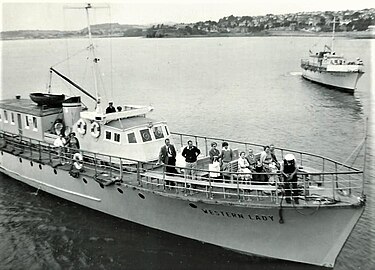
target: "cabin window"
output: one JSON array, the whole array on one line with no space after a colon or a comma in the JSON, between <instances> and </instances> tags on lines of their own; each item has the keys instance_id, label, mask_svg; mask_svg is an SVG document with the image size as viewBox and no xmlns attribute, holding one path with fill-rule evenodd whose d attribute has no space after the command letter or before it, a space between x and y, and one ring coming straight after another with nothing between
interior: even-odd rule
<instances>
[{"instance_id":1,"label":"cabin window","mask_svg":"<svg viewBox=\"0 0 375 270\"><path fill-rule=\"evenodd\" d=\"M165 126L165 130L167 135L169 135L169 132L167 126Z\"/></svg>"},{"instance_id":2,"label":"cabin window","mask_svg":"<svg viewBox=\"0 0 375 270\"><path fill-rule=\"evenodd\" d=\"M151 135L149 129L143 129L145 130L140 130L141 135L143 142L151 141L152 140Z\"/></svg>"},{"instance_id":3,"label":"cabin window","mask_svg":"<svg viewBox=\"0 0 375 270\"><path fill-rule=\"evenodd\" d=\"M163 132L162 131L162 127L160 126L156 127L154 127L153 130L155 137L155 139L159 139L164 138Z\"/></svg>"},{"instance_id":4,"label":"cabin window","mask_svg":"<svg viewBox=\"0 0 375 270\"><path fill-rule=\"evenodd\" d=\"M13 124L14 126L15 122L14 117L14 113L11 113L11 124Z\"/></svg>"},{"instance_id":5,"label":"cabin window","mask_svg":"<svg viewBox=\"0 0 375 270\"><path fill-rule=\"evenodd\" d=\"M105 134L105 139L107 140L111 140L111 135L113 134L109 131L106 131Z\"/></svg>"},{"instance_id":6,"label":"cabin window","mask_svg":"<svg viewBox=\"0 0 375 270\"><path fill-rule=\"evenodd\" d=\"M114 141L116 142L120 142L120 134L118 133L114 133Z\"/></svg>"},{"instance_id":7,"label":"cabin window","mask_svg":"<svg viewBox=\"0 0 375 270\"><path fill-rule=\"evenodd\" d=\"M29 117L27 116L25 116L25 128L29 129L30 128Z\"/></svg>"},{"instance_id":8,"label":"cabin window","mask_svg":"<svg viewBox=\"0 0 375 270\"><path fill-rule=\"evenodd\" d=\"M127 134L129 144L130 143L137 143L134 131L133 133L131 133Z\"/></svg>"},{"instance_id":9,"label":"cabin window","mask_svg":"<svg viewBox=\"0 0 375 270\"><path fill-rule=\"evenodd\" d=\"M4 122L7 123L8 123L8 114L6 110L4 110Z\"/></svg>"},{"instance_id":10,"label":"cabin window","mask_svg":"<svg viewBox=\"0 0 375 270\"><path fill-rule=\"evenodd\" d=\"M33 126L34 130L37 130L38 129L37 118L35 117L33 117Z\"/></svg>"}]
</instances>

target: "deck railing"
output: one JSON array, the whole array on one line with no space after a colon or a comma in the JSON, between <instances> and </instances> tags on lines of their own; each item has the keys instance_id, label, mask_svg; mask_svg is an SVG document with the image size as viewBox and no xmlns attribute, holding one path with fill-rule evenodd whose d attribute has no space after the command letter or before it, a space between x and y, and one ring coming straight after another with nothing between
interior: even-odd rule
<instances>
[{"instance_id":1,"label":"deck railing","mask_svg":"<svg viewBox=\"0 0 375 270\"><path fill-rule=\"evenodd\" d=\"M278 153L281 157L286 153L293 153L301 165L298 174L298 187L296 191L291 187L286 186L279 171L271 173L245 173L222 171L210 171L205 168L193 169L195 178L186 175L188 168L184 167L175 167L177 174L167 173L168 165L151 162L145 162L66 147L59 148L45 142L20 136L2 131L0 131L0 151L9 151L16 155L43 164L49 164L53 166L58 163L68 164L71 170L78 170L84 176L98 178L105 178L120 182L132 178L135 184L143 188L166 193L215 199L247 201L248 200L263 200L268 199L272 202L278 203L289 189L298 193L298 197L306 202L310 200L319 200L326 199L331 202L338 200L351 202L353 197L363 195L363 172L358 169L325 157L289 149L277 148ZM174 140L176 145L180 142L182 147L185 142L190 139L203 150L203 156L208 155L208 146L214 141L218 143L224 141L223 139L188 135L189 134L173 133L179 140ZM231 140L225 140L233 147L244 150L253 147L262 147L262 145L253 143L247 143ZM75 153L82 155L82 160L72 160ZM83 169L74 168L75 162L80 163ZM267 179L273 179L273 182L259 180L262 176ZM212 178L213 173L220 175Z\"/></svg>"}]
</instances>

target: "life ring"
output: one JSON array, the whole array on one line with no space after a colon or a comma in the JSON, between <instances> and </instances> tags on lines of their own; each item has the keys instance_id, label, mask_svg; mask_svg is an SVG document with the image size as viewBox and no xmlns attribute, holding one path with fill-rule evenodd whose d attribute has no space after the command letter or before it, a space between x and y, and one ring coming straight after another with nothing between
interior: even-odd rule
<instances>
[{"instance_id":1,"label":"life ring","mask_svg":"<svg viewBox=\"0 0 375 270\"><path fill-rule=\"evenodd\" d=\"M83 163L82 165L83 158L81 154L79 153L75 153L73 156L73 163L74 167L78 170L81 170L83 167Z\"/></svg>"},{"instance_id":2,"label":"life ring","mask_svg":"<svg viewBox=\"0 0 375 270\"><path fill-rule=\"evenodd\" d=\"M84 135L86 133L87 127L86 122L82 119L80 119L77 123L77 130L79 134Z\"/></svg>"},{"instance_id":3,"label":"life ring","mask_svg":"<svg viewBox=\"0 0 375 270\"><path fill-rule=\"evenodd\" d=\"M62 134L64 127L63 123L59 122L56 122L54 125L54 130L56 135L58 135Z\"/></svg>"},{"instance_id":4,"label":"life ring","mask_svg":"<svg viewBox=\"0 0 375 270\"><path fill-rule=\"evenodd\" d=\"M91 125L90 131L91 135L95 138L98 138L100 135L100 127L99 123L95 122L94 121Z\"/></svg>"}]
</instances>

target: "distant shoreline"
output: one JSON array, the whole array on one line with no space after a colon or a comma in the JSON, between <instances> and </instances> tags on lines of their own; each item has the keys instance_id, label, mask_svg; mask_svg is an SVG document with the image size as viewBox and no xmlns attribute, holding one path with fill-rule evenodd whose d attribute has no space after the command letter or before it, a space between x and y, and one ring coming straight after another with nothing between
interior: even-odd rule
<instances>
[{"instance_id":1,"label":"distant shoreline","mask_svg":"<svg viewBox=\"0 0 375 270\"><path fill-rule=\"evenodd\" d=\"M210 33L202 35L167 35L163 37L157 37L160 38L199 38L222 37L331 37L333 33L329 32L312 32L306 31L270 30L260 31L262 32L240 33ZM351 31L349 32L336 32L335 35L337 37L343 37L355 39L375 39L375 32L369 31ZM2 35L0 39L4 41L9 40L24 40L57 39L86 38L86 36L78 35L61 36L39 37L26 37L22 36L12 37L5 37ZM135 37L139 37L150 38L143 35L126 36L114 35L111 36L107 35L94 35L93 38L112 38Z\"/></svg>"},{"instance_id":2,"label":"distant shoreline","mask_svg":"<svg viewBox=\"0 0 375 270\"><path fill-rule=\"evenodd\" d=\"M266 31L247 33L211 33L203 35L167 35L163 37L157 37L160 38L193 38L226 37L331 37L333 32L319 32L297 31L288 31L266 30ZM375 39L375 32L367 31L354 31L352 32L336 32L334 37L343 37L357 39Z\"/></svg>"}]
</instances>

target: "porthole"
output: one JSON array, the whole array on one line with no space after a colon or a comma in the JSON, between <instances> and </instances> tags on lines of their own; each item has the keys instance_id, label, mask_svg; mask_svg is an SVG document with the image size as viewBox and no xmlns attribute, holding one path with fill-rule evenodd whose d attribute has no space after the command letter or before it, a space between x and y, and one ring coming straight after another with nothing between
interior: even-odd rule
<instances>
[{"instance_id":1,"label":"porthole","mask_svg":"<svg viewBox=\"0 0 375 270\"><path fill-rule=\"evenodd\" d=\"M123 194L123 190L122 190L119 188L117 188L118 192L122 194Z\"/></svg>"},{"instance_id":2,"label":"porthole","mask_svg":"<svg viewBox=\"0 0 375 270\"><path fill-rule=\"evenodd\" d=\"M145 196L142 194L140 193L138 194L140 198L145 199Z\"/></svg>"},{"instance_id":3,"label":"porthole","mask_svg":"<svg viewBox=\"0 0 375 270\"><path fill-rule=\"evenodd\" d=\"M22 158L19 158L19 162L22 163Z\"/></svg>"},{"instance_id":4,"label":"porthole","mask_svg":"<svg viewBox=\"0 0 375 270\"><path fill-rule=\"evenodd\" d=\"M193 208L197 208L197 205L193 204L194 203L189 203L189 206Z\"/></svg>"},{"instance_id":5,"label":"porthole","mask_svg":"<svg viewBox=\"0 0 375 270\"><path fill-rule=\"evenodd\" d=\"M54 174L57 174L57 170L55 168L54 170Z\"/></svg>"},{"instance_id":6,"label":"porthole","mask_svg":"<svg viewBox=\"0 0 375 270\"><path fill-rule=\"evenodd\" d=\"M84 178L82 179L85 184L87 184L87 180Z\"/></svg>"},{"instance_id":7,"label":"porthole","mask_svg":"<svg viewBox=\"0 0 375 270\"><path fill-rule=\"evenodd\" d=\"M39 169L42 170L42 166L43 165L39 164Z\"/></svg>"},{"instance_id":8,"label":"porthole","mask_svg":"<svg viewBox=\"0 0 375 270\"><path fill-rule=\"evenodd\" d=\"M104 185L101 183L99 184L102 189L104 189Z\"/></svg>"},{"instance_id":9,"label":"porthole","mask_svg":"<svg viewBox=\"0 0 375 270\"><path fill-rule=\"evenodd\" d=\"M30 161L30 166L33 167L33 163L34 162Z\"/></svg>"}]
</instances>

